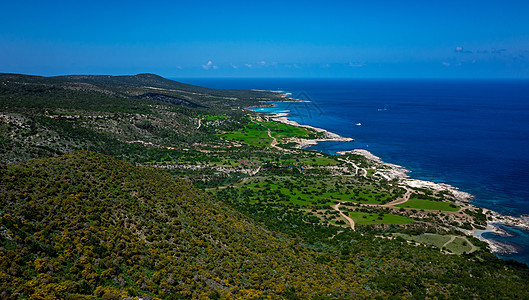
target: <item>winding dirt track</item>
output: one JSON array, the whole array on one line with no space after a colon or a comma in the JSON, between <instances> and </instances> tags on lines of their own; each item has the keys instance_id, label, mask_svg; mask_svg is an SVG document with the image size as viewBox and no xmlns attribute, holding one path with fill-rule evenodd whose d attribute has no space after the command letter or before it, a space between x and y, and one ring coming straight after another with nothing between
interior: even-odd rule
<instances>
[{"instance_id":1,"label":"winding dirt track","mask_svg":"<svg viewBox=\"0 0 529 300\"><path fill-rule=\"evenodd\" d=\"M331 206L334 210L338 211L342 217L346 219L350 224L352 230L354 231L355 229L355 223L353 219L343 213L339 208L339 207L341 204L342 203L338 203L338 204Z\"/></svg>"},{"instance_id":2,"label":"winding dirt track","mask_svg":"<svg viewBox=\"0 0 529 300\"><path fill-rule=\"evenodd\" d=\"M444 247L445 247L451 243L455 241L455 239L459 237L463 239L471 246L471 250L470 250L466 253L472 253L476 251L477 249L477 247L472 243L468 240L466 236L451 236L450 240L446 242L443 246Z\"/></svg>"},{"instance_id":3,"label":"winding dirt track","mask_svg":"<svg viewBox=\"0 0 529 300\"><path fill-rule=\"evenodd\" d=\"M272 141L270 145L272 147L280 149L279 148L278 146L277 148L277 145L278 143L276 138L271 135L271 130L268 128L267 127L269 137L272 138Z\"/></svg>"},{"instance_id":4,"label":"winding dirt track","mask_svg":"<svg viewBox=\"0 0 529 300\"><path fill-rule=\"evenodd\" d=\"M405 203L406 202L410 199L411 194L413 191L409 188L404 186L400 186L402 187L407 190L405 191L407 192L403 195L402 199L398 199L390 202L384 205L385 207L394 206Z\"/></svg>"},{"instance_id":5,"label":"winding dirt track","mask_svg":"<svg viewBox=\"0 0 529 300\"><path fill-rule=\"evenodd\" d=\"M352 161L346 158L337 158L338 160L343 161L349 164L354 168L355 168L355 175L359 175L364 177L366 178L368 177L368 173L367 170L358 166ZM364 174L359 174L360 172Z\"/></svg>"},{"instance_id":6,"label":"winding dirt track","mask_svg":"<svg viewBox=\"0 0 529 300\"><path fill-rule=\"evenodd\" d=\"M449 244L453 242L456 238L456 236L451 236L451 237L445 244L444 243L442 247L445 247Z\"/></svg>"}]
</instances>

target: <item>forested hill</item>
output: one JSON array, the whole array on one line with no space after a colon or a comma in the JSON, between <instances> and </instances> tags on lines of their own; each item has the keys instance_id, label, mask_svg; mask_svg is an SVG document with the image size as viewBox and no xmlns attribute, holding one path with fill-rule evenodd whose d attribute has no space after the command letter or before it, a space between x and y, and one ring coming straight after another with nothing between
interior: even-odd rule
<instances>
[{"instance_id":1,"label":"forested hill","mask_svg":"<svg viewBox=\"0 0 529 300\"><path fill-rule=\"evenodd\" d=\"M110 87L114 86L147 87L145 88L151 87L169 90L175 90L187 92L208 94L218 96L240 97L252 98L250 97L263 98L263 93L259 92L244 90L238 90L216 89L192 85L178 82L173 80L167 79L155 74L144 73L144 74L118 76L100 75L72 75L52 77L53 78L61 79L67 81L91 83L101 85L105 84ZM273 93L270 93L269 95L273 97ZM268 96L267 92L264 94Z\"/></svg>"},{"instance_id":2,"label":"forested hill","mask_svg":"<svg viewBox=\"0 0 529 300\"><path fill-rule=\"evenodd\" d=\"M398 241L375 239L351 232L338 233L334 242L350 244L339 253L318 253L303 246L300 241L267 229L171 175L153 168L139 167L93 152L80 151L53 158L32 160L14 165L4 166L0 169L1 240L0 255L0 292L3 297L16 297L36 299L87 299L95 296L107 299L146 295L169 299L188 298L251 298L274 297L292 299L359 298L388 297L392 295L451 298L522 297L529 295L527 283L529 276L516 267L500 264L496 259L478 264L458 256L447 256L427 248L403 245Z\"/></svg>"},{"instance_id":3,"label":"forested hill","mask_svg":"<svg viewBox=\"0 0 529 300\"><path fill-rule=\"evenodd\" d=\"M2 237L0 252L0 270L1 296L18 295L35 299L73 298L82 299L81 295L102 297L108 299L142 294L173 298L186 297L229 297L258 298L264 295L298 296L307 299L318 295L344 298L381 294L367 283L365 274L359 274L353 269L343 268L332 258L325 262L319 262L312 253L286 237L271 232L167 173L151 168L138 167L100 154L83 151L44 160L32 160L16 165L2 166L0 177L0 225Z\"/></svg>"},{"instance_id":4,"label":"forested hill","mask_svg":"<svg viewBox=\"0 0 529 300\"><path fill-rule=\"evenodd\" d=\"M158 160L166 155L182 155L181 148L195 147L199 144L219 147L225 143L215 134L220 130L236 129L242 126L241 119L245 113L240 107L263 105L266 101L281 100L279 93L251 91L235 91L210 89L180 83L150 74L127 76L81 76L47 77L13 74L0 74L0 162L7 163L33 158L51 156L81 149L95 151L130 161ZM225 117L209 120L207 116L229 114L230 118Z\"/></svg>"},{"instance_id":5,"label":"forested hill","mask_svg":"<svg viewBox=\"0 0 529 300\"><path fill-rule=\"evenodd\" d=\"M88 92L94 92L109 96L123 98L140 97L145 94L156 94L192 102L202 106L218 110L222 109L237 108L241 108L251 106L261 105L267 101L281 99L280 94L271 92L240 90L226 90L206 88L182 83L171 80L152 74L144 74L121 76L99 75L73 75L50 77L0 73L0 81L5 86L16 84L39 86L56 87L72 90Z\"/></svg>"}]
</instances>

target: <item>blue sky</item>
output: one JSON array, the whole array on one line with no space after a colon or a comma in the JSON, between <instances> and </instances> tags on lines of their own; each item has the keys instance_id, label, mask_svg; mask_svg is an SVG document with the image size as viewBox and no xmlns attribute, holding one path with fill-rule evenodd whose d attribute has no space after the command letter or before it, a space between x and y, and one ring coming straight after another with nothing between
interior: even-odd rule
<instances>
[{"instance_id":1,"label":"blue sky","mask_svg":"<svg viewBox=\"0 0 529 300\"><path fill-rule=\"evenodd\" d=\"M47 75L76 74L132 74L149 72L171 77L288 77L422 78L426 77L471 78L489 77L502 78L529 78L529 1L405 1L212 1L7 1L2 4L0 23L0 72L8 72Z\"/></svg>"}]
</instances>

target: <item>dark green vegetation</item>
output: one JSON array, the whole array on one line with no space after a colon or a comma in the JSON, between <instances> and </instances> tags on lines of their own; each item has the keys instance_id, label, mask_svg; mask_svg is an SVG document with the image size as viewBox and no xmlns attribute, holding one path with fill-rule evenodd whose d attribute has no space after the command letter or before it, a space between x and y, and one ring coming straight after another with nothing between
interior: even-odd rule
<instances>
[{"instance_id":1,"label":"dark green vegetation","mask_svg":"<svg viewBox=\"0 0 529 300\"><path fill-rule=\"evenodd\" d=\"M55 78L2 74L0 81L0 298L63 299L118 298L149 295L159 298L274 298L301 299L398 297L433 298L527 298L529 274L527 267L499 260L486 250L486 245L472 237L462 238L459 228L473 229L483 226L486 218L480 209L457 203L445 193L402 187L398 182L384 180L377 174L378 166L360 155L332 156L294 149L291 138L322 138L320 133L270 121L267 117L238 109L281 99L279 94L253 91L223 91L185 85L150 74L131 76L68 76ZM340 211L356 220L356 232L332 206L338 203ZM407 197L411 199L397 207L391 203Z\"/></svg>"},{"instance_id":2,"label":"dark green vegetation","mask_svg":"<svg viewBox=\"0 0 529 300\"><path fill-rule=\"evenodd\" d=\"M363 180L355 177L343 178L330 175L316 174L311 174L312 172L305 174L298 170L298 173L290 176L259 177L255 176L242 181L233 186L241 191L245 198L253 202L260 200L273 201L285 204L295 204L301 206L326 206L337 203L336 201L348 201L356 203L375 204L383 204L403 193L401 188L394 188L373 183L367 183ZM301 159L291 162L283 160L297 170L302 168L310 170L316 166L327 166L340 165L340 162L323 157L311 160Z\"/></svg>"},{"instance_id":3,"label":"dark green vegetation","mask_svg":"<svg viewBox=\"0 0 529 300\"><path fill-rule=\"evenodd\" d=\"M147 294L161 296L208 296L217 293L222 297L297 294L307 297L330 294L341 297L378 294L367 287L365 276L333 266L335 259L319 263L310 251L305 250L293 240L267 230L167 173L150 168L138 167L92 152L78 152L51 159L31 161L2 168L0 192L2 210L1 221L2 235L1 262L3 291L43 299L70 297L85 295L112 296Z\"/></svg>"}]
</instances>

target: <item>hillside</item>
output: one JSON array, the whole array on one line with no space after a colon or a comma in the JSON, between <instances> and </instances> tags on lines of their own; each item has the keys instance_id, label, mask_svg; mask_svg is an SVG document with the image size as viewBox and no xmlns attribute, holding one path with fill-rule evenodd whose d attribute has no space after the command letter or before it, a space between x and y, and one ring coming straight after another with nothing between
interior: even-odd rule
<instances>
[{"instance_id":1,"label":"hillside","mask_svg":"<svg viewBox=\"0 0 529 300\"><path fill-rule=\"evenodd\" d=\"M73 91L95 93L109 97L127 99L138 97L148 94L154 94L190 102L217 110L222 110L261 105L268 100L281 100L281 94L270 92L239 90L224 90L207 88L181 83L152 74L142 74L126 76L92 75L75 75L52 77L46 77L26 75L0 73L0 81L4 87L20 86L29 87L53 87Z\"/></svg>"},{"instance_id":2,"label":"hillside","mask_svg":"<svg viewBox=\"0 0 529 300\"><path fill-rule=\"evenodd\" d=\"M170 175L153 169L138 167L93 152L78 152L51 159L30 161L2 168L0 191L2 240L0 250L2 293L46 299L92 295L100 296L149 294L163 297L168 295L190 297L206 296L218 294L223 297L296 294L305 298L329 294L341 297L377 294L366 286L364 277L350 270L336 270L331 263L317 263L311 253L284 236L274 234Z\"/></svg>"},{"instance_id":3,"label":"hillside","mask_svg":"<svg viewBox=\"0 0 529 300\"><path fill-rule=\"evenodd\" d=\"M306 299L321 296L335 298L368 297L401 294L439 296L490 296L492 291L507 296L528 293L527 286L519 285L529 279L528 275L506 265L498 269L492 265L472 263L463 259L450 258L430 250L403 245L388 240L371 246L359 236L344 235L339 240L351 240L347 251L336 257L316 253L304 247L297 241L270 231L170 175L151 168L137 167L103 155L84 151L44 160L32 160L24 163L2 167L0 184L2 242L0 250L2 294L36 299L77 298L96 296L109 299L124 296L150 295L169 298L188 297L255 297L276 295L288 298L295 296Z\"/></svg>"}]
</instances>

